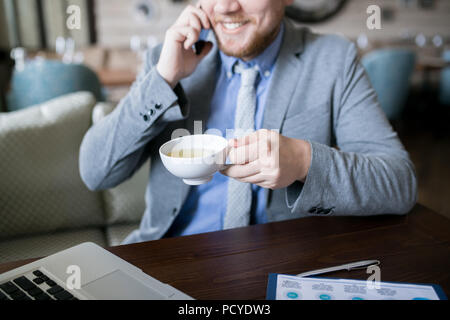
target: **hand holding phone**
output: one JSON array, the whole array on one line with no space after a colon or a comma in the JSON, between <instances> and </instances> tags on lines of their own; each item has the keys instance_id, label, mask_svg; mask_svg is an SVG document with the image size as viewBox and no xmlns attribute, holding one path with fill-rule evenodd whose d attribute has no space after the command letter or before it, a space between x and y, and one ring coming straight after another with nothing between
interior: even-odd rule
<instances>
[{"instance_id":1,"label":"hand holding phone","mask_svg":"<svg viewBox=\"0 0 450 320\"><path fill-rule=\"evenodd\" d=\"M212 47L212 43L205 41L207 33L212 26L207 15L201 8L199 4L197 7L189 6L182 12L175 23L167 30L159 61L158 60L157 69L160 74L169 84L173 89L179 81L193 73L200 61L208 54Z\"/></svg>"}]
</instances>

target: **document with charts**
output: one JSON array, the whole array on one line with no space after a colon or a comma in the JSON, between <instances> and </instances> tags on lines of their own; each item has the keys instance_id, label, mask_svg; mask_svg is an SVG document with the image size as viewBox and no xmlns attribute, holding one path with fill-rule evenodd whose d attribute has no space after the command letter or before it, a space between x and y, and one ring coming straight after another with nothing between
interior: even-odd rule
<instances>
[{"instance_id":1,"label":"document with charts","mask_svg":"<svg viewBox=\"0 0 450 320\"><path fill-rule=\"evenodd\" d=\"M311 277L301 277L279 274L270 274L267 289L267 299L270 300L448 300L439 284L417 284L405 283L383 282L368 282L364 280L338 279Z\"/></svg>"}]
</instances>

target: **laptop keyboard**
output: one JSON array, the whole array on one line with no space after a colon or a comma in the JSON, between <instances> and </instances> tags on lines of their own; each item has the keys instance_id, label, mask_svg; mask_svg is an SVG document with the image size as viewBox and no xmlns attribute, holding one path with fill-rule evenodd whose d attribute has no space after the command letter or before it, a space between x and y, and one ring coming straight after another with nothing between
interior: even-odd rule
<instances>
[{"instance_id":1,"label":"laptop keyboard","mask_svg":"<svg viewBox=\"0 0 450 320\"><path fill-rule=\"evenodd\" d=\"M0 283L0 300L78 300L77 298L57 284L54 280L51 279L40 270L36 270L4 283Z\"/></svg>"}]
</instances>

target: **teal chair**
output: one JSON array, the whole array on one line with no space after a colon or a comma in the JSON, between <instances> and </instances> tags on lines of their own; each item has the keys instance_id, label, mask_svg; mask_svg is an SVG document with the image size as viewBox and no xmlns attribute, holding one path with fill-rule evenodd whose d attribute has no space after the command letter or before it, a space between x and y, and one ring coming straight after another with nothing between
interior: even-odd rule
<instances>
[{"instance_id":1,"label":"teal chair","mask_svg":"<svg viewBox=\"0 0 450 320\"><path fill-rule=\"evenodd\" d=\"M439 99L441 104L445 105L450 106L450 67L445 67L441 72L440 80ZM446 62L450 62L450 50L447 50L443 52L442 57Z\"/></svg>"},{"instance_id":2,"label":"teal chair","mask_svg":"<svg viewBox=\"0 0 450 320\"><path fill-rule=\"evenodd\" d=\"M399 118L405 106L409 91L410 85L410 79L414 70L415 64L415 55L413 51L402 49L380 49L369 53L362 58L361 62L365 69L371 82L373 87L377 94L381 106L389 120L395 120Z\"/></svg>"},{"instance_id":3,"label":"teal chair","mask_svg":"<svg viewBox=\"0 0 450 320\"><path fill-rule=\"evenodd\" d=\"M8 111L14 111L45 102L56 97L75 92L82 91L89 91L96 97L97 101L104 101L104 96L101 84L97 76L92 70L85 66L80 64L66 64L59 61L51 60L33 60L26 63L24 70L15 70L12 79L11 86L11 90L7 97L7 101Z\"/></svg>"}]
</instances>

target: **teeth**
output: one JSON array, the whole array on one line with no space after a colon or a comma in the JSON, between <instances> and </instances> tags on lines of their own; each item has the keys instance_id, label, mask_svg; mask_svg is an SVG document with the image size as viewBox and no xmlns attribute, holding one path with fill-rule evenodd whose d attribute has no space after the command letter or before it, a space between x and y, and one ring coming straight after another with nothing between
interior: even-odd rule
<instances>
[{"instance_id":1,"label":"teeth","mask_svg":"<svg viewBox=\"0 0 450 320\"><path fill-rule=\"evenodd\" d=\"M223 23L224 27L227 29L233 30L234 29L238 28L244 24L243 22L241 23Z\"/></svg>"}]
</instances>

